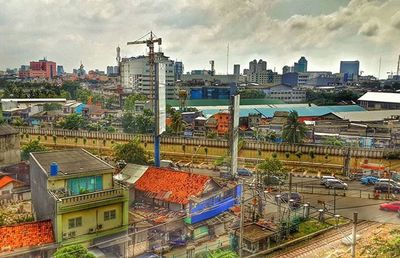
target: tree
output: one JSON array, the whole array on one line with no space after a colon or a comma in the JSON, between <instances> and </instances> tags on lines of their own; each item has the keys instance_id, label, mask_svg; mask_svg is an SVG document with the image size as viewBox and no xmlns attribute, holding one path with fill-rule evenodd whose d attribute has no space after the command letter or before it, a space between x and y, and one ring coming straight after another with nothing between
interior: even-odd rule
<instances>
[{"instance_id":1,"label":"tree","mask_svg":"<svg viewBox=\"0 0 400 258\"><path fill-rule=\"evenodd\" d=\"M182 132L185 128L185 123L182 118L182 116L180 112L175 112L172 114L171 128L173 131L173 132L177 134L178 133Z\"/></svg>"},{"instance_id":2,"label":"tree","mask_svg":"<svg viewBox=\"0 0 400 258\"><path fill-rule=\"evenodd\" d=\"M59 248L54 254L54 258L95 258L95 255L91 254L87 249L81 245L77 244L78 245L71 245Z\"/></svg>"},{"instance_id":3,"label":"tree","mask_svg":"<svg viewBox=\"0 0 400 258\"><path fill-rule=\"evenodd\" d=\"M58 143L57 142L57 137L58 136L54 135L52 137L54 144Z\"/></svg>"},{"instance_id":4,"label":"tree","mask_svg":"<svg viewBox=\"0 0 400 258\"><path fill-rule=\"evenodd\" d=\"M186 145L184 143L182 146L182 150L185 154L186 152Z\"/></svg>"},{"instance_id":5,"label":"tree","mask_svg":"<svg viewBox=\"0 0 400 258\"><path fill-rule=\"evenodd\" d=\"M130 95L125 99L124 104L124 111L127 112L131 113L135 113L135 105L136 101L145 101L147 96L140 94L135 93Z\"/></svg>"},{"instance_id":6,"label":"tree","mask_svg":"<svg viewBox=\"0 0 400 258\"><path fill-rule=\"evenodd\" d=\"M137 164L146 165L147 163L146 153L143 147L140 146L140 139L136 138L125 144L117 144L113 147L114 155L115 156L117 160L123 160L128 163L132 163Z\"/></svg>"},{"instance_id":7,"label":"tree","mask_svg":"<svg viewBox=\"0 0 400 258\"><path fill-rule=\"evenodd\" d=\"M288 116L288 119L286 124L284 125L283 130L282 136L285 141L292 144L300 143L304 140L306 128L304 123L299 121L298 119L299 119L297 111L291 111Z\"/></svg>"},{"instance_id":8,"label":"tree","mask_svg":"<svg viewBox=\"0 0 400 258\"><path fill-rule=\"evenodd\" d=\"M149 110L145 110L145 112L144 113L139 115L135 115L131 113L126 113L123 115L122 122L122 126L124 130L124 132L129 133L149 133L153 131L154 129L154 118L153 113Z\"/></svg>"},{"instance_id":9,"label":"tree","mask_svg":"<svg viewBox=\"0 0 400 258\"><path fill-rule=\"evenodd\" d=\"M84 127L84 123L85 123L84 119L81 115L74 113L65 117L65 118L60 124L62 128L72 130L77 130Z\"/></svg>"},{"instance_id":10,"label":"tree","mask_svg":"<svg viewBox=\"0 0 400 258\"><path fill-rule=\"evenodd\" d=\"M207 157L208 153L208 148L206 147L204 147L204 149L206 157Z\"/></svg>"},{"instance_id":11,"label":"tree","mask_svg":"<svg viewBox=\"0 0 400 258\"><path fill-rule=\"evenodd\" d=\"M289 159L290 155L289 151L288 153L287 151L285 154L286 159Z\"/></svg>"},{"instance_id":12,"label":"tree","mask_svg":"<svg viewBox=\"0 0 400 258\"><path fill-rule=\"evenodd\" d=\"M29 158L29 154L32 152L38 152L45 151L47 150L44 145L41 144L39 140L35 139L37 140L30 140L26 145L22 146L21 151L22 149L21 156L22 160L28 160Z\"/></svg>"},{"instance_id":13,"label":"tree","mask_svg":"<svg viewBox=\"0 0 400 258\"><path fill-rule=\"evenodd\" d=\"M266 94L266 93L261 90L251 89L247 89L240 92L241 98L246 99L254 99L265 98Z\"/></svg>"},{"instance_id":14,"label":"tree","mask_svg":"<svg viewBox=\"0 0 400 258\"><path fill-rule=\"evenodd\" d=\"M265 178L265 176L267 177L265 181L266 182L270 182L270 176L274 175L275 176L281 177L284 173L285 171L282 162L276 158L269 158L271 159L267 159L257 166L257 170L260 171L261 176Z\"/></svg>"}]
</instances>

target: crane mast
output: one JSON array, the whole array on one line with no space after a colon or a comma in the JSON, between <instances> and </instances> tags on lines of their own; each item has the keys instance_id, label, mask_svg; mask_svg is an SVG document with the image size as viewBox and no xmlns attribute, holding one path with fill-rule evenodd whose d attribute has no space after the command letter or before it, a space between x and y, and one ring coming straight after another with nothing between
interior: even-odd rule
<instances>
[{"instance_id":1,"label":"crane mast","mask_svg":"<svg viewBox=\"0 0 400 258\"><path fill-rule=\"evenodd\" d=\"M148 35L149 35L149 38L144 40L139 40L141 39L131 42L127 42L127 45L131 45L146 44L146 45L149 49L149 97L151 104L152 105L153 105L154 97L154 77L155 59L154 44L156 43L161 46L162 40L161 38L157 38L151 30L149 33L142 37L142 38Z\"/></svg>"}]
</instances>

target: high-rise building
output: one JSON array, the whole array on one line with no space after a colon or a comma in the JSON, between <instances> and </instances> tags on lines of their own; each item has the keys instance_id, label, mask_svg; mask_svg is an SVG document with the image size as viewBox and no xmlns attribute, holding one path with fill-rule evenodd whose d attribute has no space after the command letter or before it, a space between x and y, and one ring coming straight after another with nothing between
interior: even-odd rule
<instances>
[{"instance_id":1,"label":"high-rise building","mask_svg":"<svg viewBox=\"0 0 400 258\"><path fill-rule=\"evenodd\" d=\"M359 74L359 70L360 62L357 60L353 61L341 61L340 64L340 73L344 75L344 81L353 81L357 80Z\"/></svg>"},{"instance_id":2,"label":"high-rise building","mask_svg":"<svg viewBox=\"0 0 400 258\"><path fill-rule=\"evenodd\" d=\"M255 73L257 68L257 61L255 58L253 61L249 62L249 73Z\"/></svg>"},{"instance_id":3,"label":"high-rise building","mask_svg":"<svg viewBox=\"0 0 400 258\"><path fill-rule=\"evenodd\" d=\"M109 76L113 74L114 74L114 67L112 66L107 66L106 70L107 76Z\"/></svg>"},{"instance_id":4,"label":"high-rise building","mask_svg":"<svg viewBox=\"0 0 400 258\"><path fill-rule=\"evenodd\" d=\"M40 78L51 79L57 75L57 67L55 62L46 60L47 59L42 59L44 60L39 60L38 62L32 61L30 62L29 69L27 70L20 70L19 73L19 77L22 78Z\"/></svg>"},{"instance_id":5,"label":"high-rise building","mask_svg":"<svg viewBox=\"0 0 400 258\"><path fill-rule=\"evenodd\" d=\"M285 65L282 69L282 74L293 72L294 72L294 67L293 66L289 66Z\"/></svg>"},{"instance_id":6,"label":"high-rise building","mask_svg":"<svg viewBox=\"0 0 400 258\"><path fill-rule=\"evenodd\" d=\"M267 62L260 59L257 63L257 60L255 59L249 63L249 70L246 75L247 77L247 81L250 82L262 84L268 83L268 79Z\"/></svg>"},{"instance_id":7,"label":"high-rise building","mask_svg":"<svg viewBox=\"0 0 400 258\"><path fill-rule=\"evenodd\" d=\"M126 92L130 92L141 93L147 96L150 96L150 73L148 60L148 56L137 56L139 57L122 58L121 65L121 82L123 87ZM175 98L175 78L174 61L169 59L170 58L166 56L161 52L157 52L159 53L155 53L156 62L166 64L166 98L171 99Z\"/></svg>"},{"instance_id":8,"label":"high-rise building","mask_svg":"<svg viewBox=\"0 0 400 258\"><path fill-rule=\"evenodd\" d=\"M307 70L308 62L304 56L302 56L299 60L299 61L294 63L294 71L297 72L307 72Z\"/></svg>"},{"instance_id":9,"label":"high-rise building","mask_svg":"<svg viewBox=\"0 0 400 258\"><path fill-rule=\"evenodd\" d=\"M180 80L181 80L181 76L184 72L184 66L182 61L175 61L174 65L175 81Z\"/></svg>"},{"instance_id":10,"label":"high-rise building","mask_svg":"<svg viewBox=\"0 0 400 258\"><path fill-rule=\"evenodd\" d=\"M21 65L20 70L19 68L19 72L24 72L29 70L30 68L30 66L28 65Z\"/></svg>"},{"instance_id":11,"label":"high-rise building","mask_svg":"<svg viewBox=\"0 0 400 258\"><path fill-rule=\"evenodd\" d=\"M62 76L64 73L64 69L62 65L57 65L57 76Z\"/></svg>"},{"instance_id":12,"label":"high-rise building","mask_svg":"<svg viewBox=\"0 0 400 258\"><path fill-rule=\"evenodd\" d=\"M263 59L260 59L257 64L256 69L256 73L259 72L261 72L267 70L267 62L262 60Z\"/></svg>"},{"instance_id":13,"label":"high-rise building","mask_svg":"<svg viewBox=\"0 0 400 258\"><path fill-rule=\"evenodd\" d=\"M234 64L234 75L240 75L240 64Z\"/></svg>"}]
</instances>

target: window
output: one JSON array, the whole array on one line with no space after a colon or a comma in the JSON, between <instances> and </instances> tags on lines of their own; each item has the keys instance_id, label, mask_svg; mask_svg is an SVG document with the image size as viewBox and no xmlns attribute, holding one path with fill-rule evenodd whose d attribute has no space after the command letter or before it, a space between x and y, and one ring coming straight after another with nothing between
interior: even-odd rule
<instances>
[{"instance_id":1,"label":"window","mask_svg":"<svg viewBox=\"0 0 400 258\"><path fill-rule=\"evenodd\" d=\"M91 176L87 177L84 177L68 179L67 186L68 184L68 189L71 195L76 195L88 193L96 191L100 191L104 189L103 188L102 176Z\"/></svg>"},{"instance_id":2,"label":"window","mask_svg":"<svg viewBox=\"0 0 400 258\"><path fill-rule=\"evenodd\" d=\"M4 190L3 192L2 190L2 195L10 194L10 190Z\"/></svg>"},{"instance_id":3,"label":"window","mask_svg":"<svg viewBox=\"0 0 400 258\"><path fill-rule=\"evenodd\" d=\"M109 211L105 211L104 214L104 221L112 220L116 218L116 210L111 210Z\"/></svg>"},{"instance_id":4,"label":"window","mask_svg":"<svg viewBox=\"0 0 400 258\"><path fill-rule=\"evenodd\" d=\"M68 220L68 228L70 229L82 226L82 217L76 217L78 218L73 218Z\"/></svg>"}]
</instances>

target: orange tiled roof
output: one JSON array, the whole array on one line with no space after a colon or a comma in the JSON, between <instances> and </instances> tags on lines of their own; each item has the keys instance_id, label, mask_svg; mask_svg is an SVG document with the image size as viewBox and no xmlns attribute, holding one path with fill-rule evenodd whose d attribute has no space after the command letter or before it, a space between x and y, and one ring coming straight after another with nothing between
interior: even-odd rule
<instances>
[{"instance_id":1,"label":"orange tiled roof","mask_svg":"<svg viewBox=\"0 0 400 258\"><path fill-rule=\"evenodd\" d=\"M0 188L4 187L5 186L11 182L17 181L16 180L8 176L5 176L1 178L0 181Z\"/></svg>"},{"instance_id":2,"label":"orange tiled roof","mask_svg":"<svg viewBox=\"0 0 400 258\"><path fill-rule=\"evenodd\" d=\"M187 204L189 197L199 195L204 189L207 183L210 179L210 177L201 175L187 173L185 172L166 169L151 167L149 167L139 180L135 183L135 188L141 191L153 193L156 197L156 198L165 200L165 201L182 204Z\"/></svg>"},{"instance_id":3,"label":"orange tiled roof","mask_svg":"<svg viewBox=\"0 0 400 258\"><path fill-rule=\"evenodd\" d=\"M9 226L0 227L0 253L26 247L35 247L47 244L53 243L54 239L52 225L50 220L42 221L26 223Z\"/></svg>"}]
</instances>

